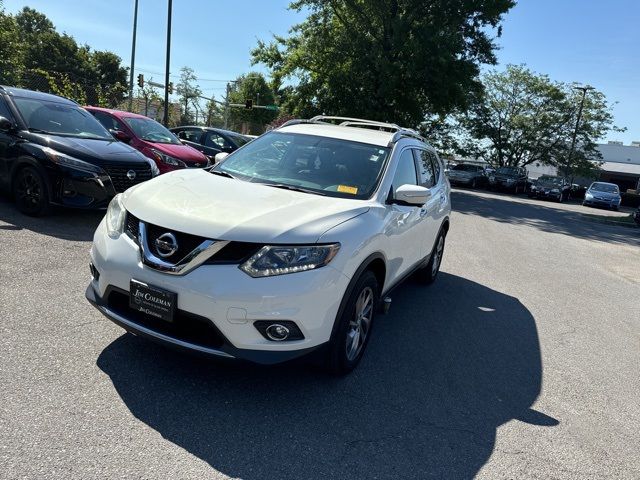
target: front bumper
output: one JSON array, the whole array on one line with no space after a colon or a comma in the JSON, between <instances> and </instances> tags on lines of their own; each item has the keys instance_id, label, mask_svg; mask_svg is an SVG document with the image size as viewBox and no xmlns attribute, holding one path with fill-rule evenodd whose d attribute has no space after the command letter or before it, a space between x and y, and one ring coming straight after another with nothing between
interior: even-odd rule
<instances>
[{"instance_id":1,"label":"front bumper","mask_svg":"<svg viewBox=\"0 0 640 480\"><path fill-rule=\"evenodd\" d=\"M163 274L141 263L138 245L125 234L114 240L103 234L102 223L96 234L91 254L91 261L99 273L98 280L93 280L87 289L86 298L110 320L131 332L171 346L219 357L242 359L265 364L278 363L308 354L329 341L340 303L350 279L331 266L299 273L263 278L252 278L240 270L237 265L202 265L184 276ZM184 335L161 324L154 324L140 318L136 311L128 308L127 298L131 279L154 285L177 294L177 315L173 323L198 321L210 337ZM281 321L294 321L304 335L304 339L281 342L268 341L254 326L256 320Z\"/></svg>"},{"instance_id":2,"label":"front bumper","mask_svg":"<svg viewBox=\"0 0 640 480\"><path fill-rule=\"evenodd\" d=\"M66 167L62 167L50 172L50 182L52 186L52 202L56 204L74 208L95 209L106 208L111 199L115 196L116 191L110 177L107 174L101 175L97 173L87 172Z\"/></svg>"},{"instance_id":3,"label":"front bumper","mask_svg":"<svg viewBox=\"0 0 640 480\"><path fill-rule=\"evenodd\" d=\"M598 199L594 197L589 199L585 198L582 204L589 206L596 206L610 208L619 208L621 201L617 200L602 199Z\"/></svg>"},{"instance_id":4,"label":"front bumper","mask_svg":"<svg viewBox=\"0 0 640 480\"><path fill-rule=\"evenodd\" d=\"M539 190L531 190L530 192L530 196L542 199L547 199L549 198L558 200L557 199L562 195L564 195L560 192L555 192L547 191L547 192Z\"/></svg>"}]
</instances>

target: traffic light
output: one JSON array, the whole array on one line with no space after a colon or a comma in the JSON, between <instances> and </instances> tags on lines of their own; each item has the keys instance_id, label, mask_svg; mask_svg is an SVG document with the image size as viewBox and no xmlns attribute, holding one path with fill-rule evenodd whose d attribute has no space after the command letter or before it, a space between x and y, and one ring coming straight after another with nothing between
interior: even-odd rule
<instances>
[{"instance_id":1,"label":"traffic light","mask_svg":"<svg viewBox=\"0 0 640 480\"><path fill-rule=\"evenodd\" d=\"M142 74L138 74L137 79L137 83L140 88L143 88L144 86L144 75Z\"/></svg>"},{"instance_id":2,"label":"traffic light","mask_svg":"<svg viewBox=\"0 0 640 480\"><path fill-rule=\"evenodd\" d=\"M253 100L251 99L247 99L245 103L245 108L249 110L253 109Z\"/></svg>"},{"instance_id":3,"label":"traffic light","mask_svg":"<svg viewBox=\"0 0 640 480\"><path fill-rule=\"evenodd\" d=\"M171 96L173 93L173 88L174 90L173 82L169 82L168 85L168 92Z\"/></svg>"}]
</instances>

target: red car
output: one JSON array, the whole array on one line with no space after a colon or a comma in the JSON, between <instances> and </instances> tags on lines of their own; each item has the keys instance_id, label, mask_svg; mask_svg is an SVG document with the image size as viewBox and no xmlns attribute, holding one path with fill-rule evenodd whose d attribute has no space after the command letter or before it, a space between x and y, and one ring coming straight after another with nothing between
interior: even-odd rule
<instances>
[{"instance_id":1,"label":"red car","mask_svg":"<svg viewBox=\"0 0 640 480\"><path fill-rule=\"evenodd\" d=\"M92 115L120 141L127 143L155 161L161 173L186 168L203 168L209 166L209 160L204 154L192 147L182 144L178 138L161 124L145 116L128 112L95 107L85 107Z\"/></svg>"}]
</instances>

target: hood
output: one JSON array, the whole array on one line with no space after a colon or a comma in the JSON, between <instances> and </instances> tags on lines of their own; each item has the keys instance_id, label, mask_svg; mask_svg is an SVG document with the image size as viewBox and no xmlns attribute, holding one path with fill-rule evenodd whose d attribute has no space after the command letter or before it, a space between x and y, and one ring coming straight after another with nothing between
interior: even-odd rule
<instances>
[{"instance_id":1,"label":"hood","mask_svg":"<svg viewBox=\"0 0 640 480\"><path fill-rule=\"evenodd\" d=\"M594 190L588 189L587 193L594 196L594 197L598 197L606 199L615 199L620 197L620 194L618 193L605 192Z\"/></svg>"},{"instance_id":2,"label":"hood","mask_svg":"<svg viewBox=\"0 0 640 480\"><path fill-rule=\"evenodd\" d=\"M147 141L144 141L149 147L154 148L165 154L181 160L186 163L202 163L206 164L208 162L208 158L201 152L190 146L182 144L177 144L155 143Z\"/></svg>"},{"instance_id":3,"label":"hood","mask_svg":"<svg viewBox=\"0 0 640 480\"><path fill-rule=\"evenodd\" d=\"M25 132L22 136L33 143L43 146L49 147L57 151L87 162L96 165L102 165L112 162L137 164L138 163L147 163L146 158L132 147L116 140L100 140L61 136L30 133Z\"/></svg>"},{"instance_id":4,"label":"hood","mask_svg":"<svg viewBox=\"0 0 640 480\"><path fill-rule=\"evenodd\" d=\"M369 205L361 200L343 199L285 190L254 183L220 177L203 170L178 170L158 177L128 190L123 199L125 208L134 215L144 221L173 230L218 240L228 240L259 243L315 243L323 233L337 225L368 211Z\"/></svg>"}]
</instances>

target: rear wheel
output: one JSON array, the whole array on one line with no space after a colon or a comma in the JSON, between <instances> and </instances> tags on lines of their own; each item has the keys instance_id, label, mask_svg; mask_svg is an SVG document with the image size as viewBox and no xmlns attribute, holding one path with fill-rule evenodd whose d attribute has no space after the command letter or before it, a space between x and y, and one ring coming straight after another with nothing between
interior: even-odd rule
<instances>
[{"instance_id":1,"label":"rear wheel","mask_svg":"<svg viewBox=\"0 0 640 480\"><path fill-rule=\"evenodd\" d=\"M477 180L474 178L471 183L471 185L470 185L472 189L475 189L477 186Z\"/></svg>"},{"instance_id":2,"label":"rear wheel","mask_svg":"<svg viewBox=\"0 0 640 480\"><path fill-rule=\"evenodd\" d=\"M347 299L345 308L340 317L336 319L338 323L336 334L331 342L327 356L327 367L334 374L343 375L352 371L362 358L370 337L379 295L379 286L375 275L370 271L366 271L361 276Z\"/></svg>"},{"instance_id":3,"label":"rear wheel","mask_svg":"<svg viewBox=\"0 0 640 480\"><path fill-rule=\"evenodd\" d=\"M49 189L46 181L39 171L33 167L28 166L20 169L14 177L13 186L13 194L16 205L20 211L26 215L33 216L38 216L45 215L50 210Z\"/></svg>"},{"instance_id":4,"label":"rear wheel","mask_svg":"<svg viewBox=\"0 0 640 480\"><path fill-rule=\"evenodd\" d=\"M442 230L438 236L432 252L431 253L429 261L426 266L417 271L417 276L418 280L423 283L428 285L434 282L439 272L444 252L446 233Z\"/></svg>"}]
</instances>

